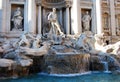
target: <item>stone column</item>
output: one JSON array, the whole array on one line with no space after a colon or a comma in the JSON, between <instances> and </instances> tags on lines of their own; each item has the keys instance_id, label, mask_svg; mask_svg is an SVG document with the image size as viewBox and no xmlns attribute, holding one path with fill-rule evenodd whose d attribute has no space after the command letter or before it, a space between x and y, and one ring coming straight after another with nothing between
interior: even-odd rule
<instances>
[{"instance_id":1,"label":"stone column","mask_svg":"<svg viewBox=\"0 0 120 82\"><path fill-rule=\"evenodd\" d=\"M5 0L0 0L0 32L2 32L2 16L3 10L2 12L3 6L3 1Z\"/></svg>"},{"instance_id":2,"label":"stone column","mask_svg":"<svg viewBox=\"0 0 120 82\"><path fill-rule=\"evenodd\" d=\"M28 24L28 1L30 0L26 0L24 7L24 31L28 31L27 32L29 31Z\"/></svg>"},{"instance_id":3,"label":"stone column","mask_svg":"<svg viewBox=\"0 0 120 82\"><path fill-rule=\"evenodd\" d=\"M82 33L81 19L81 14L80 1L82 0L73 0L73 2L71 10L71 33L74 34L78 34Z\"/></svg>"},{"instance_id":4,"label":"stone column","mask_svg":"<svg viewBox=\"0 0 120 82\"><path fill-rule=\"evenodd\" d=\"M101 34L103 31L102 26L102 22L101 17L102 19L101 6L101 0L95 0L96 6L96 21L97 27L96 25L97 30L97 34Z\"/></svg>"},{"instance_id":5,"label":"stone column","mask_svg":"<svg viewBox=\"0 0 120 82\"><path fill-rule=\"evenodd\" d=\"M111 20L111 27L112 35L116 35L116 26L115 23L116 25L115 20L115 9L114 0L110 0L110 8Z\"/></svg>"},{"instance_id":6,"label":"stone column","mask_svg":"<svg viewBox=\"0 0 120 82\"><path fill-rule=\"evenodd\" d=\"M33 25L32 32L35 33L36 33L36 17L37 19L36 12L36 0L32 0L32 6L33 8L32 13L32 17L33 21L32 19Z\"/></svg>"},{"instance_id":7,"label":"stone column","mask_svg":"<svg viewBox=\"0 0 120 82\"><path fill-rule=\"evenodd\" d=\"M70 33L70 16L69 13L70 15L69 11L69 7L67 7L66 10L66 34L69 35Z\"/></svg>"},{"instance_id":8,"label":"stone column","mask_svg":"<svg viewBox=\"0 0 120 82\"><path fill-rule=\"evenodd\" d=\"M92 12L91 13L92 23L91 30L93 33L97 33L97 27L96 29L97 26L95 22L96 22L96 14L95 16L96 12L95 8L96 10L96 5L95 0L92 0L93 4Z\"/></svg>"},{"instance_id":9,"label":"stone column","mask_svg":"<svg viewBox=\"0 0 120 82\"><path fill-rule=\"evenodd\" d=\"M62 9L60 9L60 25L63 26L62 21L63 16L62 13Z\"/></svg>"},{"instance_id":10,"label":"stone column","mask_svg":"<svg viewBox=\"0 0 120 82\"><path fill-rule=\"evenodd\" d=\"M6 30L7 27L7 23L9 22L6 22L7 12L7 6L8 0L0 0L0 32L2 33L6 33L7 31L6 32L7 28Z\"/></svg>"},{"instance_id":11,"label":"stone column","mask_svg":"<svg viewBox=\"0 0 120 82\"><path fill-rule=\"evenodd\" d=\"M42 32L42 24L41 26L42 23L42 19L41 21L42 16L41 5L39 5L38 8L38 33L41 34Z\"/></svg>"},{"instance_id":12,"label":"stone column","mask_svg":"<svg viewBox=\"0 0 120 82\"><path fill-rule=\"evenodd\" d=\"M28 2L28 14L27 12L28 16L28 29L30 33L32 30L32 24L33 26L32 22L33 18L32 20L32 11L33 13L32 8L32 0L27 0Z\"/></svg>"},{"instance_id":13,"label":"stone column","mask_svg":"<svg viewBox=\"0 0 120 82\"><path fill-rule=\"evenodd\" d=\"M26 0L27 10L27 25L26 23L27 26L26 31L29 31L31 33L35 33L36 31L36 9L35 0Z\"/></svg>"}]
</instances>

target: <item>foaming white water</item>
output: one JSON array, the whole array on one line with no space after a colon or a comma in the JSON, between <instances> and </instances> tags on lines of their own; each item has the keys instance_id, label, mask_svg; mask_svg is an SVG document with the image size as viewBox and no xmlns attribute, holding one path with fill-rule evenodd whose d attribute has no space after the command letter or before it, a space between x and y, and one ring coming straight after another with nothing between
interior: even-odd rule
<instances>
[{"instance_id":1,"label":"foaming white water","mask_svg":"<svg viewBox=\"0 0 120 82\"><path fill-rule=\"evenodd\" d=\"M80 73L68 74L51 74L40 72L42 73L38 73L38 75L42 75L51 76L64 77L72 77L85 75L97 73L99 74L100 73L107 73L105 74L109 73L108 74L113 72L109 71L102 71L104 72L98 71L88 71L90 72Z\"/></svg>"},{"instance_id":2,"label":"foaming white water","mask_svg":"<svg viewBox=\"0 0 120 82\"><path fill-rule=\"evenodd\" d=\"M101 62L104 66L104 72L109 72L108 66L108 62L104 61L101 61Z\"/></svg>"},{"instance_id":3,"label":"foaming white water","mask_svg":"<svg viewBox=\"0 0 120 82\"><path fill-rule=\"evenodd\" d=\"M37 74L44 75L51 76L64 77L72 77L84 75L91 74L92 72L90 70L89 72L81 73L68 74L51 74L43 73L39 73Z\"/></svg>"},{"instance_id":4,"label":"foaming white water","mask_svg":"<svg viewBox=\"0 0 120 82\"><path fill-rule=\"evenodd\" d=\"M110 71L104 71L104 73L113 73Z\"/></svg>"},{"instance_id":5,"label":"foaming white water","mask_svg":"<svg viewBox=\"0 0 120 82\"><path fill-rule=\"evenodd\" d=\"M104 72L98 71L92 71L92 73L107 73L105 74L109 73L113 73L110 71L102 71Z\"/></svg>"}]
</instances>

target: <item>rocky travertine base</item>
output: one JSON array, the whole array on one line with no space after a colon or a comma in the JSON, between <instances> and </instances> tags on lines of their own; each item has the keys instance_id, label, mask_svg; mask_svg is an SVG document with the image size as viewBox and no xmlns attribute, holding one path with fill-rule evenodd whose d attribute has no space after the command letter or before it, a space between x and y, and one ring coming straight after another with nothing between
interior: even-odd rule
<instances>
[{"instance_id":1,"label":"rocky travertine base","mask_svg":"<svg viewBox=\"0 0 120 82\"><path fill-rule=\"evenodd\" d=\"M88 54L73 54L67 53L69 54L65 53L67 54L61 54L51 55L47 55L44 57L45 63L44 67L45 66L44 72L45 70L47 73L54 74L63 74L78 73L83 73L87 71L89 71L89 67L90 55Z\"/></svg>"},{"instance_id":2,"label":"rocky travertine base","mask_svg":"<svg viewBox=\"0 0 120 82\"><path fill-rule=\"evenodd\" d=\"M0 67L0 78L3 77L21 76L30 74L42 72L46 72L50 74L64 74L79 73L83 73L89 71L113 71L120 72L120 59L119 55L120 49L119 44L120 46L120 42L115 43L117 44L105 46L101 46L100 37L98 37L96 43L93 35L91 32L87 31L88 32L82 33L79 37L77 36L71 36L73 35L65 36L53 35L50 37L52 38L39 35L39 34L35 36L29 33L23 33L19 39L20 40L14 41L14 40L9 41L9 40L0 42ZM95 49L95 44L97 45Z\"/></svg>"},{"instance_id":3,"label":"rocky travertine base","mask_svg":"<svg viewBox=\"0 0 120 82\"><path fill-rule=\"evenodd\" d=\"M9 59L0 59L0 78L5 77L16 77L26 75L30 74L29 73L29 68L32 64L32 60L23 60L17 61L19 62Z\"/></svg>"},{"instance_id":4,"label":"rocky travertine base","mask_svg":"<svg viewBox=\"0 0 120 82\"><path fill-rule=\"evenodd\" d=\"M104 71L104 65L102 64L99 56L91 56L90 59L90 70L93 71Z\"/></svg>"}]
</instances>

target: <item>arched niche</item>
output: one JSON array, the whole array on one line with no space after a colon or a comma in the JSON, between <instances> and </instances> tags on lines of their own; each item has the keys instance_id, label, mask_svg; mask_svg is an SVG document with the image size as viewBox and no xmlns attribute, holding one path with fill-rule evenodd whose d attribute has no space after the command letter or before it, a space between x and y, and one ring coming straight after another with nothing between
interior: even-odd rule
<instances>
[{"instance_id":1,"label":"arched niche","mask_svg":"<svg viewBox=\"0 0 120 82\"><path fill-rule=\"evenodd\" d=\"M68 31L66 30L67 24L71 24L67 22L70 22L72 20L67 21L67 18L71 19L70 18L70 14L71 16L70 12L72 4L72 0L36 0L37 8L41 7L41 9L39 9L41 10L37 9L38 15L41 16L41 20L40 22L38 19L38 24L41 22L41 27L39 27L37 28L42 30L40 30L42 34L47 33L49 31L50 27L49 23L47 19L48 14L52 11L52 8L56 8L58 19L58 21L60 25L61 29L63 29L64 33L65 33ZM41 11L41 15L40 15L39 11L40 11Z\"/></svg>"},{"instance_id":2,"label":"arched niche","mask_svg":"<svg viewBox=\"0 0 120 82\"><path fill-rule=\"evenodd\" d=\"M89 13L87 14L91 17L90 24L90 29L88 30L92 31L92 18L91 13L92 15L92 10L90 9L85 8L81 8L81 19L84 19L83 18L87 11ZM84 32L84 30L83 21L81 20L82 28L82 32Z\"/></svg>"},{"instance_id":3,"label":"arched niche","mask_svg":"<svg viewBox=\"0 0 120 82\"><path fill-rule=\"evenodd\" d=\"M24 31L24 4L11 4L11 15L10 22L11 26L10 27L10 31ZM14 17L15 13L18 7L19 8L20 8L21 15L23 18L22 23L21 21L21 26L23 26L19 29L15 29L14 26L14 22L12 20Z\"/></svg>"}]
</instances>

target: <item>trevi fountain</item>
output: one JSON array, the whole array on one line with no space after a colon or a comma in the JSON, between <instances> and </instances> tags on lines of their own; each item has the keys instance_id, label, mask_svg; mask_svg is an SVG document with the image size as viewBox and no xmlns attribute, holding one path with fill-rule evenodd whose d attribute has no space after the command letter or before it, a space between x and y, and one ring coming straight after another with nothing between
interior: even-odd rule
<instances>
[{"instance_id":1,"label":"trevi fountain","mask_svg":"<svg viewBox=\"0 0 120 82\"><path fill-rule=\"evenodd\" d=\"M119 82L120 80L120 21L120 0L0 0L0 59L0 82Z\"/></svg>"}]
</instances>

